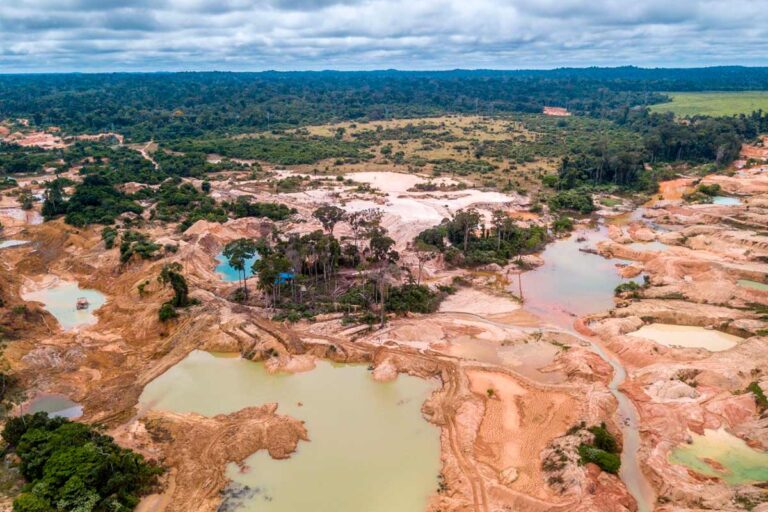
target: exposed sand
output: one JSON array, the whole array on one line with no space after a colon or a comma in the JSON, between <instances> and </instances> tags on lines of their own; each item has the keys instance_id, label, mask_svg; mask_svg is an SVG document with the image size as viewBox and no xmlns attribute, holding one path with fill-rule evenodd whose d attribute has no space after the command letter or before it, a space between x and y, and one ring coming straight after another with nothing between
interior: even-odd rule
<instances>
[{"instance_id":1,"label":"exposed sand","mask_svg":"<svg viewBox=\"0 0 768 512\"><path fill-rule=\"evenodd\" d=\"M449 185L457 182L449 178L440 178L430 179L413 174L408 174L393 172L373 172L357 172L346 175L346 177L358 182L366 183L384 192L390 193L405 192L412 188L416 185L422 183L432 182L438 185L443 184Z\"/></svg>"},{"instance_id":2,"label":"exposed sand","mask_svg":"<svg viewBox=\"0 0 768 512\"><path fill-rule=\"evenodd\" d=\"M496 296L474 288L462 288L454 294L447 297L440 305L440 312L458 312L475 314L480 315L493 315L510 313L521 308L520 304L513 300L505 297Z\"/></svg>"},{"instance_id":3,"label":"exposed sand","mask_svg":"<svg viewBox=\"0 0 768 512\"><path fill-rule=\"evenodd\" d=\"M677 200L681 199L683 194L691 188L694 180L690 178L682 178L673 180L665 181L659 183L659 194L666 200Z\"/></svg>"},{"instance_id":4,"label":"exposed sand","mask_svg":"<svg viewBox=\"0 0 768 512\"><path fill-rule=\"evenodd\" d=\"M564 393L535 391L522 386L511 376L503 373L469 370L467 374L472 392L485 398L485 412L476 443L483 446L493 447L493 455L488 462L503 472L510 473L514 468L518 477L507 485L511 488L532 496L551 499L552 491L540 484L543 479L539 457L549 440L565 431L574 421L577 409L574 398Z\"/></svg>"}]
</instances>

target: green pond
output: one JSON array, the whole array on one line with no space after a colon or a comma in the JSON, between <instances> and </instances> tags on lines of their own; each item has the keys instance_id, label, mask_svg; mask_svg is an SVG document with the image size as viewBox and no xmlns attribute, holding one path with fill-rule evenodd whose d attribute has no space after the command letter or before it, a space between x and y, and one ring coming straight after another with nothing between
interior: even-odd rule
<instances>
[{"instance_id":1,"label":"green pond","mask_svg":"<svg viewBox=\"0 0 768 512\"><path fill-rule=\"evenodd\" d=\"M706 476L717 477L731 485L735 485L768 481L768 453L756 450L748 446L744 441L722 429L718 430L705 430L704 435L692 434L693 442L676 447L669 455L669 461L674 464L680 464ZM714 460L715 464L706 462Z\"/></svg>"},{"instance_id":2,"label":"green pond","mask_svg":"<svg viewBox=\"0 0 768 512\"><path fill-rule=\"evenodd\" d=\"M758 282L749 280L738 280L737 283L740 286L754 289L762 291L768 291L768 284Z\"/></svg>"},{"instance_id":3,"label":"green pond","mask_svg":"<svg viewBox=\"0 0 768 512\"><path fill-rule=\"evenodd\" d=\"M64 330L69 330L82 325L96 324L98 318L92 313L106 302L105 296L96 290L86 289L81 289L77 283L71 282L63 282L52 287L39 290L23 295L24 300L40 302L44 304L45 309L55 317ZM85 297L89 304L88 308L79 310L75 307L79 297Z\"/></svg>"},{"instance_id":4,"label":"green pond","mask_svg":"<svg viewBox=\"0 0 768 512\"><path fill-rule=\"evenodd\" d=\"M338 365L319 360L315 370L297 374L269 374L262 363L251 362L238 357L194 351L185 359L149 384L140 398L141 408L213 415L233 412L246 407L275 402L279 404L278 413L304 420L311 440L300 443L297 451L287 460L274 460L264 451L257 452L247 459L245 472L232 463L226 473L238 487L247 486L248 491L225 501L226 510L267 511L359 512L424 511L429 496L436 491L440 466L439 429L425 420L420 412L422 404L439 383L401 374L394 382L375 382L364 365Z\"/></svg>"}]
</instances>

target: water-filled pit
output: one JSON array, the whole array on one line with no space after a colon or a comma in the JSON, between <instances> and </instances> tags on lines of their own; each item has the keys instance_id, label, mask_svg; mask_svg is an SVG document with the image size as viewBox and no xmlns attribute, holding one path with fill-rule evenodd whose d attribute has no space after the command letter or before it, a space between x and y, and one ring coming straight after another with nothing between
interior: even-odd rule
<instances>
[{"instance_id":1,"label":"water-filled pit","mask_svg":"<svg viewBox=\"0 0 768 512\"><path fill-rule=\"evenodd\" d=\"M33 414L39 412L44 412L51 416L72 419L82 416L83 408L77 403L62 395L50 394L39 394L22 408L23 414Z\"/></svg>"},{"instance_id":2,"label":"water-filled pit","mask_svg":"<svg viewBox=\"0 0 768 512\"><path fill-rule=\"evenodd\" d=\"M70 330L79 326L95 324L99 319L92 313L101 307L106 301L105 295L95 290L87 289L80 289L77 282L58 282L51 286L22 294L23 299L29 301L35 301L43 303L46 310L54 316L64 330ZM85 298L89 305L83 309L77 309L77 302L79 298Z\"/></svg>"},{"instance_id":3,"label":"water-filled pit","mask_svg":"<svg viewBox=\"0 0 768 512\"><path fill-rule=\"evenodd\" d=\"M603 226L598 229L579 230L566 239L549 244L541 255L545 265L522 275L522 286L526 309L543 314L550 318L553 312L565 313L571 315L581 316L613 308L614 289L618 284L629 281L618 274L616 263L630 263L626 260L616 259L608 259L596 254L585 252L579 249L594 249L597 242L607 239L607 231ZM642 284L642 276L631 280ZM572 317L564 323L570 327ZM518 287L515 282L513 292Z\"/></svg>"},{"instance_id":4,"label":"water-filled pit","mask_svg":"<svg viewBox=\"0 0 768 512\"><path fill-rule=\"evenodd\" d=\"M358 511L387 512L394 510L419 512L425 509L429 495L435 492L440 465L439 429L424 420L420 407L437 385L436 381L401 375L395 381L382 383L373 380L364 365L338 365L320 360L314 370L297 374L269 374L263 364L234 357L196 351L147 386L140 399L142 408L213 415L234 412L245 407L277 402L279 412L305 421L311 441L299 443L298 451L285 460L272 460L266 451L258 451L246 460L247 472L232 464L226 473L234 482L260 489L237 510L282 511L312 510L316 512Z\"/></svg>"},{"instance_id":5,"label":"water-filled pit","mask_svg":"<svg viewBox=\"0 0 768 512\"><path fill-rule=\"evenodd\" d=\"M715 205L724 206L733 206L742 204L742 200L736 197L724 196L713 196L711 204Z\"/></svg>"},{"instance_id":6,"label":"water-filled pit","mask_svg":"<svg viewBox=\"0 0 768 512\"><path fill-rule=\"evenodd\" d=\"M221 252L216 258L218 263L214 271L221 276L223 281L230 282L235 282L239 280L241 276L239 271L232 267L227 258ZM245 275L247 279L253 276L252 264L260 258L257 252L253 257L245 261Z\"/></svg>"},{"instance_id":7,"label":"water-filled pit","mask_svg":"<svg viewBox=\"0 0 768 512\"><path fill-rule=\"evenodd\" d=\"M674 325L657 323L642 326L639 330L627 334L630 336L649 339L658 343L669 347L702 348L712 351L724 351L736 346L743 338L712 329L707 329L697 326Z\"/></svg>"},{"instance_id":8,"label":"water-filled pit","mask_svg":"<svg viewBox=\"0 0 768 512\"><path fill-rule=\"evenodd\" d=\"M703 435L692 434L692 444L682 444L674 449L669 456L669 463L683 465L703 475L719 478L731 485L755 483L768 481L768 453L751 448L746 442L722 429L716 430L705 430Z\"/></svg>"}]
</instances>

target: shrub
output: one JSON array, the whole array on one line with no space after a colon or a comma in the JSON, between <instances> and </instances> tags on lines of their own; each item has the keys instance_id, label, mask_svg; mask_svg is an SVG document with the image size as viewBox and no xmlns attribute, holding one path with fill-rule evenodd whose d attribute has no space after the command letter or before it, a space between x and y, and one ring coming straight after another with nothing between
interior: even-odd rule
<instances>
[{"instance_id":1,"label":"shrub","mask_svg":"<svg viewBox=\"0 0 768 512\"><path fill-rule=\"evenodd\" d=\"M159 319L161 322L165 322L174 318L178 317L178 313L171 303L165 302L161 307L158 312Z\"/></svg>"},{"instance_id":2,"label":"shrub","mask_svg":"<svg viewBox=\"0 0 768 512\"><path fill-rule=\"evenodd\" d=\"M562 233L567 233L573 230L573 223L572 219L566 216L561 216L553 222L552 227L553 232L557 234Z\"/></svg>"},{"instance_id":3,"label":"shrub","mask_svg":"<svg viewBox=\"0 0 768 512\"><path fill-rule=\"evenodd\" d=\"M768 399L764 393L762 389L757 382L751 382L747 388L747 391L751 392L754 396L758 409L762 412L768 409Z\"/></svg>"},{"instance_id":4,"label":"shrub","mask_svg":"<svg viewBox=\"0 0 768 512\"><path fill-rule=\"evenodd\" d=\"M594 436L593 445L597 448L612 453L618 453L618 444L615 438L607 429L605 423L601 423L601 426L593 426L588 429Z\"/></svg>"},{"instance_id":5,"label":"shrub","mask_svg":"<svg viewBox=\"0 0 768 512\"><path fill-rule=\"evenodd\" d=\"M620 295L624 293L629 293L633 296L637 296L637 292L642 289L642 286L637 283L633 281L622 283L615 287L614 292L615 295Z\"/></svg>"},{"instance_id":6,"label":"shrub","mask_svg":"<svg viewBox=\"0 0 768 512\"><path fill-rule=\"evenodd\" d=\"M436 311L439 306L441 296L423 285L407 284L390 288L389 292L385 300L386 309L391 312L400 313L408 312L429 313Z\"/></svg>"},{"instance_id":7,"label":"shrub","mask_svg":"<svg viewBox=\"0 0 768 512\"><path fill-rule=\"evenodd\" d=\"M106 249L111 249L114 247L116 239L118 235L118 231L113 227L108 226L103 228L101 233L101 237L105 244Z\"/></svg>"},{"instance_id":8,"label":"shrub","mask_svg":"<svg viewBox=\"0 0 768 512\"><path fill-rule=\"evenodd\" d=\"M578 211L579 213L586 214L590 213L596 209L592 201L591 194L583 190L574 190L560 191L548 199L548 205L553 212L557 211L566 210Z\"/></svg>"},{"instance_id":9,"label":"shrub","mask_svg":"<svg viewBox=\"0 0 768 512\"><path fill-rule=\"evenodd\" d=\"M581 444L578 449L578 450L582 463L593 463L599 466L602 470L610 473L617 474L621 464L620 458L617 454L611 453L595 447L585 444Z\"/></svg>"}]
</instances>

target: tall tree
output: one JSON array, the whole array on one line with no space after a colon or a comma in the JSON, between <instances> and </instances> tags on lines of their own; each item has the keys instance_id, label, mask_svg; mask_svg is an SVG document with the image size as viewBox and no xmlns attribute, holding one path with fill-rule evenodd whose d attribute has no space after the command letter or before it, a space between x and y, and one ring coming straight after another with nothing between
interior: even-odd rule
<instances>
[{"instance_id":1,"label":"tall tree","mask_svg":"<svg viewBox=\"0 0 768 512\"><path fill-rule=\"evenodd\" d=\"M481 218L480 214L476 209L459 210L455 215L451 223L453 227L460 235L461 240L464 252L467 252L470 236L478 229Z\"/></svg>"},{"instance_id":2,"label":"tall tree","mask_svg":"<svg viewBox=\"0 0 768 512\"><path fill-rule=\"evenodd\" d=\"M313 212L313 216L321 223L323 227L329 234L333 235L333 231L336 224L345 218L345 211L342 209L334 205L325 205L320 207Z\"/></svg>"},{"instance_id":3,"label":"tall tree","mask_svg":"<svg viewBox=\"0 0 768 512\"><path fill-rule=\"evenodd\" d=\"M179 263L175 262L164 265L158 278L159 282L164 285L170 285L174 292L174 297L172 300L172 306L177 307L185 307L190 305L188 285L185 278L181 273L182 267Z\"/></svg>"},{"instance_id":4,"label":"tall tree","mask_svg":"<svg viewBox=\"0 0 768 512\"><path fill-rule=\"evenodd\" d=\"M242 238L228 242L224 249L223 254L227 259L232 268L238 271L238 276L241 283L246 301L248 297L246 265L248 260L252 258L257 253L257 245L255 241L247 238Z\"/></svg>"}]
</instances>

